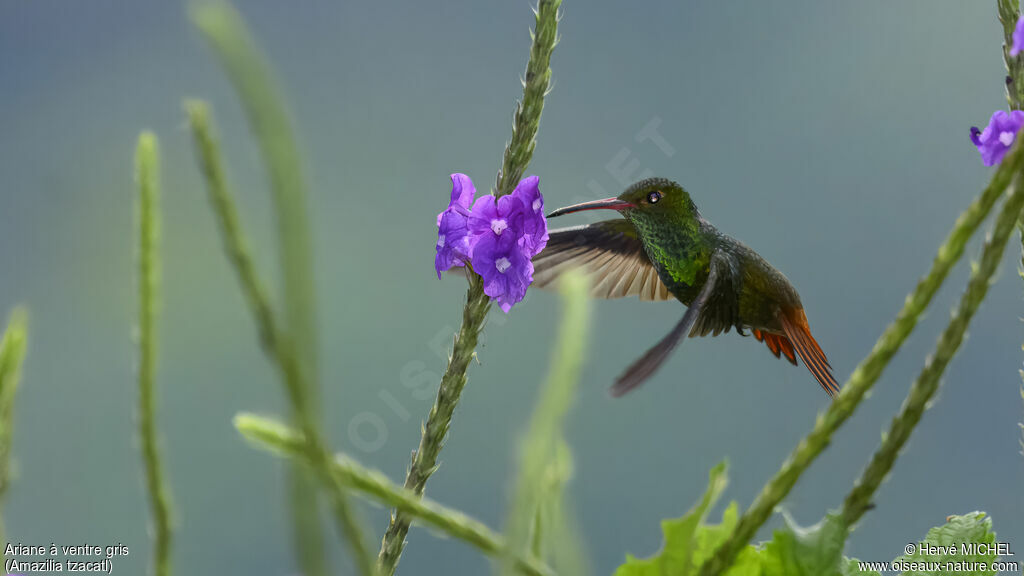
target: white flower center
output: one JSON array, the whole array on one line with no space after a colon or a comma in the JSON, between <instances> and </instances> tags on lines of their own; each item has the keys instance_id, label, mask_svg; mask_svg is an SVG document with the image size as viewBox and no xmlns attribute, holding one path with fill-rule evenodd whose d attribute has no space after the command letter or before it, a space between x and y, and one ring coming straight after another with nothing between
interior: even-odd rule
<instances>
[{"instance_id":1,"label":"white flower center","mask_svg":"<svg viewBox=\"0 0 1024 576\"><path fill-rule=\"evenodd\" d=\"M539 211L541 207L542 202L540 198L538 198L533 201L532 206L532 210L535 212Z\"/></svg>"},{"instance_id":2,"label":"white flower center","mask_svg":"<svg viewBox=\"0 0 1024 576\"><path fill-rule=\"evenodd\" d=\"M437 245L438 248L442 248L445 246L446 238L444 234L439 234L438 238Z\"/></svg>"},{"instance_id":3,"label":"white flower center","mask_svg":"<svg viewBox=\"0 0 1024 576\"><path fill-rule=\"evenodd\" d=\"M499 273L504 273L511 265L510 261L506 257L501 257L495 261L495 266Z\"/></svg>"},{"instance_id":4,"label":"white flower center","mask_svg":"<svg viewBox=\"0 0 1024 576\"><path fill-rule=\"evenodd\" d=\"M500 236L503 231L508 228L507 220L502 219L496 219L492 220L491 227L492 230L495 234Z\"/></svg>"},{"instance_id":5,"label":"white flower center","mask_svg":"<svg viewBox=\"0 0 1024 576\"><path fill-rule=\"evenodd\" d=\"M1001 133L998 138L1001 143L1006 146L1010 146L1013 142L1015 138L1015 132L1006 131Z\"/></svg>"}]
</instances>

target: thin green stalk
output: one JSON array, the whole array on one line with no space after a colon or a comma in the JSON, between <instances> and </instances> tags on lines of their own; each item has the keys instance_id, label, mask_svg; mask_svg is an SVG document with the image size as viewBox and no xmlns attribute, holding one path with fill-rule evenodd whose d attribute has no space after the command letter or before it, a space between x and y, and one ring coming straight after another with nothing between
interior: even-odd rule
<instances>
[{"instance_id":1,"label":"thin green stalk","mask_svg":"<svg viewBox=\"0 0 1024 576\"><path fill-rule=\"evenodd\" d=\"M1017 22L1020 17L1019 0L997 0L998 14L1004 33L1003 58L1007 70L1006 91L1008 104L1011 110L1024 110L1024 55L1010 56L1009 50L1013 43L1012 36ZM1021 245L1021 267L1018 274L1024 279L1024 218L1018 223ZM1024 424L1020 424L1022 431L1022 448L1024 448ZM1024 396L1024 383L1021 387L1022 398ZM1024 369L1020 373L1024 381Z\"/></svg>"},{"instance_id":2,"label":"thin green stalk","mask_svg":"<svg viewBox=\"0 0 1024 576\"><path fill-rule=\"evenodd\" d=\"M442 448L455 410L466 382L466 373L490 307L489 298L484 294L482 283L478 276L470 272L462 324L455 340L453 351L440 384L437 397L424 426L419 447L414 453L405 483L405 488L422 495L428 479L438 467L437 458ZM545 96L549 88L550 74L549 65L552 52L557 41L558 10L562 0L541 0L536 11L536 23L524 85L523 101L518 104L514 118L512 137L506 148L497 181L495 195L500 196L511 192L531 160ZM404 548L411 519L400 510L393 510L378 556L378 568L381 576L393 576Z\"/></svg>"},{"instance_id":3,"label":"thin green stalk","mask_svg":"<svg viewBox=\"0 0 1024 576\"><path fill-rule=\"evenodd\" d=\"M522 101L516 103L511 138L504 152L502 166L497 176L495 195L499 197L511 193L520 180L531 160L536 144L536 137L546 95L549 90L551 74L550 59L558 40L559 9L562 0L540 0L535 12L536 20L535 28L531 33L531 48L525 76L523 80L524 90Z\"/></svg>"},{"instance_id":4,"label":"thin green stalk","mask_svg":"<svg viewBox=\"0 0 1024 576\"><path fill-rule=\"evenodd\" d=\"M590 307L587 278L576 273L565 276L560 280L564 313L560 322L549 374L537 400L529 426L520 448L519 461L519 473L508 509L508 518L505 533L512 551L527 550L531 545L531 528L540 529L544 522L538 523L544 496L551 492L551 475L566 476L557 469L567 469L570 456L564 440L563 423L575 394L582 370L583 358L589 334ZM575 557L567 564L574 570L582 570L582 554L570 554ZM515 567L510 558L500 565L500 574L510 575ZM575 543L567 541L555 543L566 558L565 549ZM565 528L568 522L552 518L551 525ZM556 479L558 491L563 479Z\"/></svg>"},{"instance_id":5,"label":"thin green stalk","mask_svg":"<svg viewBox=\"0 0 1024 576\"><path fill-rule=\"evenodd\" d=\"M277 223L284 309L285 326L293 341L310 385L316 381L316 358L315 299L309 226L306 211L306 190L301 158L288 115L287 108L271 72L266 65L240 14L227 2L214 1L196 4L191 12L192 19L218 57L240 98L267 169Z\"/></svg>"},{"instance_id":6,"label":"thin green stalk","mask_svg":"<svg viewBox=\"0 0 1024 576\"><path fill-rule=\"evenodd\" d=\"M985 297L996 272L1009 239L1024 209L1024 179L1018 175L987 239L978 265L973 267L967 286L951 319L903 403L900 413L895 417L880 446L844 501L841 513L846 525L851 527L871 506L871 497L890 472L900 451L907 441L939 387L941 376L961 344L972 318Z\"/></svg>"},{"instance_id":7,"label":"thin green stalk","mask_svg":"<svg viewBox=\"0 0 1024 576\"><path fill-rule=\"evenodd\" d=\"M239 96L267 169L277 225L283 300L283 324L305 376L303 384L310 399L309 417L319 419L316 408L319 395L315 303L311 243L306 209L306 188L301 159L283 98L270 70L265 64L241 16L227 1L196 3L191 11L192 19L220 61ZM307 470L298 467L290 470L289 480L296 548L303 572L308 576L326 576L326 571L321 522L317 510L316 494Z\"/></svg>"},{"instance_id":8,"label":"thin green stalk","mask_svg":"<svg viewBox=\"0 0 1024 576\"><path fill-rule=\"evenodd\" d=\"M341 482L380 504L400 509L416 521L437 530L446 535L463 541L490 555L499 557L511 554L503 538L485 525L461 512L444 506L393 483L379 471L366 468L346 455L336 454L331 469ZM264 448L292 458L305 457L302 435L273 419L243 413L235 417L235 426L246 438ZM552 570L534 557L519 556L516 561L519 571L525 574L539 576L552 574Z\"/></svg>"},{"instance_id":9,"label":"thin green stalk","mask_svg":"<svg viewBox=\"0 0 1024 576\"><path fill-rule=\"evenodd\" d=\"M0 510L1 512L11 479L10 465L13 434L13 407L20 380L21 368L25 354L27 337L27 312L22 308L16 308L12 313L0 345ZM2 517L0 517L0 544L6 548L6 534Z\"/></svg>"},{"instance_id":10,"label":"thin green stalk","mask_svg":"<svg viewBox=\"0 0 1024 576\"><path fill-rule=\"evenodd\" d=\"M294 345L281 330L268 300L264 286L251 259L239 222L233 196L226 180L218 144L213 132L206 103L191 100L186 106L200 167L205 179L211 203L218 221L225 250L235 269L242 289L258 327L262 346L278 368L299 427L308 440L306 446L310 463L328 494L340 532L347 538L358 568L363 575L375 574L373 560L364 543L363 530L355 511L348 501L347 489L336 481L330 470L331 457L316 421L312 416L301 364L294 352Z\"/></svg>"},{"instance_id":11,"label":"thin green stalk","mask_svg":"<svg viewBox=\"0 0 1024 576\"><path fill-rule=\"evenodd\" d=\"M1013 110L1021 110L1024 103L1024 55L1010 56L1009 52L1013 43L1012 36L1017 22L1020 16L1019 0L997 0L998 16L1003 28L1004 35L1003 56L1007 71L1006 92L1009 107Z\"/></svg>"},{"instance_id":12,"label":"thin green stalk","mask_svg":"<svg viewBox=\"0 0 1024 576\"><path fill-rule=\"evenodd\" d=\"M463 321L445 372L442 378L436 400L429 413L418 448L415 452L403 487L417 494L423 494L426 482L438 466L437 459L443 446L454 411L466 382L466 374L470 362L474 356L479 335L490 306L490 299L483 293L482 282L478 276L468 273L470 286L467 292L467 301L463 311ZM377 565L380 576L393 576L405 544L405 540L412 518L402 510L394 509L391 515L389 526L383 539Z\"/></svg>"},{"instance_id":13,"label":"thin green stalk","mask_svg":"<svg viewBox=\"0 0 1024 576\"><path fill-rule=\"evenodd\" d=\"M138 201L139 241L138 272L139 306L138 315L139 361L138 374L139 396L139 434L152 519L152 530L154 550L153 567L155 576L169 576L171 572L171 554L173 535L170 490L160 452L156 418L156 383L161 274L160 251L160 218L159 155L157 140L154 134L146 131L139 136L136 158L136 174L139 192Z\"/></svg>"},{"instance_id":14,"label":"thin green stalk","mask_svg":"<svg viewBox=\"0 0 1024 576\"><path fill-rule=\"evenodd\" d=\"M867 357L861 362L843 387L842 391L825 413L819 416L812 431L797 445L776 474L765 486L741 518L730 536L700 570L701 576L717 576L727 568L770 516L773 510L791 490L801 475L829 444L833 433L850 417L917 324L918 319L927 307L953 267L961 257L968 241L1024 164L1024 146L1015 146L997 170L988 186L959 217L945 242L941 245L930 270L908 297L893 323L889 325Z\"/></svg>"}]
</instances>

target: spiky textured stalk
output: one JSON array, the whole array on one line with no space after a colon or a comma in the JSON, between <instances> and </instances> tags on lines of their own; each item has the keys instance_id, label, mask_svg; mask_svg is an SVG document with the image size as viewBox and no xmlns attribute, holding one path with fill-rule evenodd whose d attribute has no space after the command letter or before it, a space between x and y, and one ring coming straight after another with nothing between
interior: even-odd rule
<instances>
[{"instance_id":1,"label":"spiky textured stalk","mask_svg":"<svg viewBox=\"0 0 1024 576\"><path fill-rule=\"evenodd\" d=\"M717 576L730 566L740 551L753 537L804 472L830 442L831 436L852 414L915 327L919 318L962 255L967 242L1021 169L1024 146L1015 146L997 170L988 186L959 217L948 237L940 247L931 269L908 297L893 323L889 325L867 357L862 361L844 385L840 394L825 413L819 416L812 431L800 442L742 516L733 532L701 569L700 576Z\"/></svg>"},{"instance_id":2,"label":"spiky textured stalk","mask_svg":"<svg viewBox=\"0 0 1024 576\"><path fill-rule=\"evenodd\" d=\"M304 374L305 394L310 398L309 417L317 419L318 376L314 286L310 235L306 212L306 187L302 172L301 159L286 108L270 70L265 64L242 18L227 1L196 3L191 11L192 19L216 54L239 96L267 170L277 227L279 261L281 273L283 301L283 324ZM326 570L320 517L317 513L317 497L307 470L297 467L290 469L289 479L297 556L306 576L326 576Z\"/></svg>"},{"instance_id":3,"label":"spiky textured stalk","mask_svg":"<svg viewBox=\"0 0 1024 576\"><path fill-rule=\"evenodd\" d=\"M1009 107L1013 110L1021 110L1024 106L1024 54L1019 54L1015 57L1009 55L1009 50L1013 43L1012 37L1016 24L1020 17L1020 11L1019 0L997 0L998 15L1004 31L1003 59L1007 70L1006 91ZM1019 270L1020 277L1024 280L1024 217L1018 223L1021 246L1021 266ZM1022 448L1024 448L1024 424L1020 424L1022 431ZM1024 398L1024 383L1021 387L1022 398ZM1019 373L1024 381L1024 369Z\"/></svg>"},{"instance_id":4,"label":"spiky textured stalk","mask_svg":"<svg viewBox=\"0 0 1024 576\"><path fill-rule=\"evenodd\" d=\"M448 508L414 492L394 484L379 471L366 468L346 455L336 454L331 469L341 482L378 503L399 509L420 523L437 530L446 535L468 543L489 555L500 557L511 554L503 538L485 525L459 511ZM235 426L246 438L265 448L290 457L305 457L302 435L279 422L253 414L239 414L235 419ZM535 558L518 555L516 562L518 570L524 574L539 576L552 574L551 569Z\"/></svg>"},{"instance_id":5,"label":"spiky textured stalk","mask_svg":"<svg viewBox=\"0 0 1024 576\"><path fill-rule=\"evenodd\" d=\"M171 575L172 524L171 497L159 448L156 409L156 380L158 345L159 295L161 280L160 247L160 219L159 156L157 140L154 134L145 131L139 138L136 156L136 176L138 184L138 288L139 292L138 329L138 384L139 388L138 425L147 490L152 518L153 556L153 573L157 576Z\"/></svg>"},{"instance_id":6,"label":"spiky textured stalk","mask_svg":"<svg viewBox=\"0 0 1024 576\"><path fill-rule=\"evenodd\" d=\"M1009 239L1024 207L1024 178L1017 176L1011 186L1011 190L985 243L979 263L973 267L967 286L951 319L905 400L900 412L894 419L879 448L843 503L842 514L847 526L852 526L870 506L872 496L889 473L900 451L907 441L939 387L942 374L961 344L972 318L983 300L994 277Z\"/></svg>"},{"instance_id":7,"label":"spiky textured stalk","mask_svg":"<svg viewBox=\"0 0 1024 576\"><path fill-rule=\"evenodd\" d=\"M1013 42L1012 36L1017 22L1020 16L1019 0L997 0L998 16L1003 28L1004 35L1003 54L1004 62L1007 70L1006 93L1009 107L1013 110L1021 110L1024 105L1024 55L1011 56L1009 52Z\"/></svg>"},{"instance_id":8,"label":"spiky textured stalk","mask_svg":"<svg viewBox=\"0 0 1024 576\"><path fill-rule=\"evenodd\" d=\"M587 279L579 273L569 273L560 280L564 313L560 322L549 373L535 406L532 418L520 448L519 473L508 509L508 519L505 532L511 550L525 550L531 546L531 529L540 530L544 524L540 510L544 493L550 492L547 476L553 467L569 467L562 461L570 459L564 440L563 422L573 399L580 376L589 332L590 305ZM511 558L501 564L501 573L508 575L516 568ZM569 564L576 570L582 569L581 554L577 553ZM564 528L567 523L553 519L554 523ZM541 544L534 542L532 548L537 552ZM574 542L561 542L560 546L568 546ZM561 481L555 489L561 491ZM563 549L563 557L568 556Z\"/></svg>"},{"instance_id":9,"label":"spiky textured stalk","mask_svg":"<svg viewBox=\"0 0 1024 576\"><path fill-rule=\"evenodd\" d=\"M1008 104L1011 110L1024 110L1024 54L1019 54L1015 57L1008 54L1013 42L1013 33L1020 16L1019 0L997 0L998 17L1002 25L1004 34L1003 55L1004 64L1007 70L1006 85L1006 92ZM1021 246L1021 266L1019 270L1020 277L1024 280L1024 217L1018 223ZM1024 448L1024 424L1020 424L1022 431L1022 448ZM1021 387L1022 398L1024 398L1024 383ZM1020 375L1024 381L1024 370L1020 370Z\"/></svg>"},{"instance_id":10,"label":"spiky textured stalk","mask_svg":"<svg viewBox=\"0 0 1024 576\"><path fill-rule=\"evenodd\" d=\"M13 435L13 407L20 380L21 366L25 355L27 336L27 312L21 308L16 308L11 315L0 346L0 512L9 487L11 475L10 471L11 451ZM6 534L2 517L0 517L0 545L6 547Z\"/></svg>"},{"instance_id":11,"label":"spiky textured stalk","mask_svg":"<svg viewBox=\"0 0 1024 576\"><path fill-rule=\"evenodd\" d=\"M363 575L375 573L372 557L365 546L362 526L348 500L347 490L330 472L331 458L316 421L311 413L302 367L294 351L294 345L281 330L266 295L265 285L261 280L251 259L239 222L233 196L227 183L218 144L212 130L207 106L203 102L189 101L186 106L198 160L205 179L210 201L216 215L225 249L235 269L241 287L258 327L261 344L279 371L299 427L308 440L305 444L309 462L317 474L330 499L339 530L348 540L358 568Z\"/></svg>"},{"instance_id":12,"label":"spiky textured stalk","mask_svg":"<svg viewBox=\"0 0 1024 576\"><path fill-rule=\"evenodd\" d=\"M468 273L469 282L461 327L456 337L452 353L440 384L437 397L424 426L419 446L413 455L405 483L405 488L422 495L428 479L437 468L437 458L442 448L455 410L466 382L466 374L470 361L474 356L477 342L490 306L489 298L484 294L482 282L476 274ZM512 136L506 148L498 178L495 193L499 197L512 191L531 160L543 105L550 81L549 61L557 39L558 11L561 0L541 0L536 11L536 27L533 35L522 102L518 103L514 119ZM391 576L395 571L403 550L411 519L399 510L393 510L377 561L381 576Z\"/></svg>"},{"instance_id":13,"label":"spiky textured stalk","mask_svg":"<svg viewBox=\"0 0 1024 576\"><path fill-rule=\"evenodd\" d=\"M560 0L540 0L535 11L536 21L535 28L531 33L531 45L530 54L523 83L524 88L523 99L517 103L513 122L512 135L503 155L502 166L498 174L495 189L495 196L499 197L511 193L521 178L532 157L536 143L536 138L545 97L549 89L551 76L550 59L558 40L558 28Z\"/></svg>"},{"instance_id":14,"label":"spiky textured stalk","mask_svg":"<svg viewBox=\"0 0 1024 576\"><path fill-rule=\"evenodd\" d=\"M407 473L404 487L416 494L423 494L426 482L437 467L437 458L442 448L456 407L466 382L466 374L470 362L474 356L477 342L490 306L490 300L483 292L481 279L474 274L468 274L470 287L467 291L467 301L464 307L462 325L456 337L448 365L441 381L437 397L424 426L419 446L413 454L411 465ZM412 518L402 511L397 509L392 511L389 526L383 539L378 559L378 571L381 576L390 576L394 573L405 545L405 540Z\"/></svg>"}]
</instances>

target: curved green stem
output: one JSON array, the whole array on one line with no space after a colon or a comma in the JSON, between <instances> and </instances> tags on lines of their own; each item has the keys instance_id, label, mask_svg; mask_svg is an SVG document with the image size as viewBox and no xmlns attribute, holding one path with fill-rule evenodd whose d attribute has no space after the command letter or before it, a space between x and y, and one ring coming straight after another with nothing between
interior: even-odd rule
<instances>
[{"instance_id":1,"label":"curved green stem","mask_svg":"<svg viewBox=\"0 0 1024 576\"><path fill-rule=\"evenodd\" d=\"M1018 176L1011 187L1011 191L984 246L979 264L973 269L965 291L953 316L906 398L900 412L894 419L880 446L844 501L841 513L847 526L852 526L871 506L871 498L890 471L900 451L907 441L939 387L942 374L960 345L972 318L985 297L996 272L1009 239L1024 207L1024 188L1022 178Z\"/></svg>"},{"instance_id":2,"label":"curved green stem","mask_svg":"<svg viewBox=\"0 0 1024 576\"><path fill-rule=\"evenodd\" d=\"M238 221L237 210L224 173L218 145L212 131L208 109L203 102L189 101L186 106L197 154L228 256L235 268L241 287L258 326L261 344L278 369L297 422L307 440L305 445L309 461L329 496L339 530L348 540L360 572L365 575L374 574L375 570L372 558L363 542L363 531L355 511L349 503L346 489L330 472L330 455L311 410L304 372L294 350L294 345L281 330L266 295L266 291L252 261Z\"/></svg>"},{"instance_id":3,"label":"curved green stem","mask_svg":"<svg viewBox=\"0 0 1024 576\"><path fill-rule=\"evenodd\" d=\"M717 576L727 568L770 516L773 510L791 490L801 475L829 444L832 434L850 417L917 324L918 320L962 254L968 241L1009 185L1014 176L1021 171L1024 147L1017 145L1007 156L997 170L988 186L959 217L945 242L941 245L930 270L908 297L893 323L889 325L867 357L861 362L843 387L842 391L825 413L819 416L812 431L800 442L742 516L733 532L701 569L700 576Z\"/></svg>"},{"instance_id":4,"label":"curved green stem","mask_svg":"<svg viewBox=\"0 0 1024 576\"><path fill-rule=\"evenodd\" d=\"M227 1L209 1L195 4L190 11L193 21L218 58L238 95L267 171L277 228L278 254L282 284L282 323L304 375L302 385L309 400L307 417L319 420L316 406L319 395L315 303L311 242L306 209L306 187L300 155L284 100L271 71L260 54L241 16ZM306 576L327 576L321 520L317 508L317 493L308 470L297 467L289 470L289 485L294 534L294 544L301 569Z\"/></svg>"},{"instance_id":5,"label":"curved green stem","mask_svg":"<svg viewBox=\"0 0 1024 576\"><path fill-rule=\"evenodd\" d=\"M459 511L446 507L412 491L396 485L378 471L366 468L353 459L343 454L336 454L332 466L332 471L341 482L377 502L400 510L416 521L469 544L489 555L497 557L514 556L517 568L520 572L532 576L552 575L552 571L538 559L525 556L516 556L514 551L509 549L503 538L485 525ZM246 438L265 448L293 458L306 457L302 435L277 421L252 414L239 414L235 419L235 426Z\"/></svg>"}]
</instances>

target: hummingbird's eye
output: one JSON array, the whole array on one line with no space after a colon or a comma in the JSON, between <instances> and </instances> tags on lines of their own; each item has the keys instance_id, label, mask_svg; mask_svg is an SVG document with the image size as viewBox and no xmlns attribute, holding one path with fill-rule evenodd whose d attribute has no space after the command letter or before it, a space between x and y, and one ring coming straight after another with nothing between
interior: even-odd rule
<instances>
[{"instance_id":1,"label":"hummingbird's eye","mask_svg":"<svg viewBox=\"0 0 1024 576\"><path fill-rule=\"evenodd\" d=\"M662 197L662 193L659 191L654 191L649 193L647 199L650 204L654 204L658 202Z\"/></svg>"}]
</instances>

